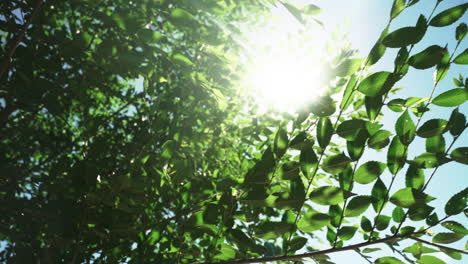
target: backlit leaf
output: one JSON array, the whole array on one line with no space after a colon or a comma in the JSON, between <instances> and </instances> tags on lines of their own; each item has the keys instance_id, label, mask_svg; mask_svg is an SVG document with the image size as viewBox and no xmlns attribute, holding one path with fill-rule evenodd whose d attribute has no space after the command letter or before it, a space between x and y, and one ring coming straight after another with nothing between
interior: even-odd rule
<instances>
[{"instance_id":1,"label":"backlit leaf","mask_svg":"<svg viewBox=\"0 0 468 264\"><path fill-rule=\"evenodd\" d=\"M386 167L386 164L380 162L374 161L369 161L360 166L357 170L355 174L355 181L362 184L367 184L372 182L376 179L382 174Z\"/></svg>"},{"instance_id":2,"label":"backlit leaf","mask_svg":"<svg viewBox=\"0 0 468 264\"><path fill-rule=\"evenodd\" d=\"M342 203L344 200L344 196L343 192L340 188L333 186L324 186L313 189L309 196L310 200L313 202L323 205L336 205Z\"/></svg>"},{"instance_id":3,"label":"backlit leaf","mask_svg":"<svg viewBox=\"0 0 468 264\"><path fill-rule=\"evenodd\" d=\"M359 85L358 90L362 93L368 96L375 96L383 94L386 90L386 86L387 81L391 75L391 73L390 72L380 71L382 72L377 72L370 75L365 78Z\"/></svg>"},{"instance_id":4,"label":"backlit leaf","mask_svg":"<svg viewBox=\"0 0 468 264\"><path fill-rule=\"evenodd\" d=\"M461 17L462 17L468 7L468 4L462 4L448 9L438 14L433 18L431 20L429 24L430 25L436 27L442 27L447 26L454 23L455 22Z\"/></svg>"},{"instance_id":5,"label":"backlit leaf","mask_svg":"<svg viewBox=\"0 0 468 264\"><path fill-rule=\"evenodd\" d=\"M443 93L435 97L432 102L435 105L445 107L452 107L457 106L462 104L468 100L468 92L466 89L462 88L457 88L450 90Z\"/></svg>"}]
</instances>

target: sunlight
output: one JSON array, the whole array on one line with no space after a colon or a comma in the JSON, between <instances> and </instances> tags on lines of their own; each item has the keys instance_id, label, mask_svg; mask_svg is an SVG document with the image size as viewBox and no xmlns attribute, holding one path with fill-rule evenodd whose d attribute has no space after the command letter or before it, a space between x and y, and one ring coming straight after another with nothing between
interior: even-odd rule
<instances>
[{"instance_id":1,"label":"sunlight","mask_svg":"<svg viewBox=\"0 0 468 264\"><path fill-rule=\"evenodd\" d=\"M243 87L252 93L261 112L273 109L279 111L292 112L321 95L324 89L323 84L323 70L321 64L325 47L325 31L316 24L308 23L304 25L300 23L283 8L272 8L272 18L262 26L251 32L247 32L245 46L248 51L248 65L243 81Z\"/></svg>"}]
</instances>

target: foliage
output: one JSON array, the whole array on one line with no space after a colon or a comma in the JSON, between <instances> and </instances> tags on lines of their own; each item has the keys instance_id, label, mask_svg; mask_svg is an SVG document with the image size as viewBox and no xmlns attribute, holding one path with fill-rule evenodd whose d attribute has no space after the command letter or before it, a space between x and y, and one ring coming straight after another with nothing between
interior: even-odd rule
<instances>
[{"instance_id":1,"label":"foliage","mask_svg":"<svg viewBox=\"0 0 468 264\"><path fill-rule=\"evenodd\" d=\"M420 263L445 263L437 257L426 254L440 251L457 260L466 251L448 247L468 234L463 224L447 218L467 212L468 188L455 194L446 202L443 215L430 204L435 198L425 191L438 168L449 162L468 164L468 147L451 148L467 127L465 115L456 108L468 101L468 81L463 75L454 80L454 88L442 93L434 92L453 64L467 65L467 50L457 51L467 33L467 24L459 23L468 6L461 4L427 18L422 14L415 25L391 31L386 27L366 58L354 58L352 53L345 49L326 63L331 70L325 94L297 113L257 115L250 99L238 95L239 66L234 58L241 48L237 38L242 26L255 25L266 15L274 0L252 1L170 0L33 1L13 0L0 2L0 45L2 57L0 71L0 172L0 218L1 260L10 263L182 263L245 260L249 262L296 260L309 257L320 263L332 263L326 254L344 250L355 250L368 261L378 245L384 243L408 260ZM406 76L410 67L417 69L435 68L434 86L428 97L391 98L397 93L396 84ZM432 27L442 27L458 22L454 35L456 49L431 45L413 54L413 48ZM301 8L289 3L281 3L302 24L321 22L312 17L322 10L312 4ZM391 48L398 48L393 71L372 72L371 67ZM419 1L395 0L390 12L390 22ZM426 113L437 106L451 110L451 118L424 119ZM382 129L385 110L400 113L392 131ZM386 153L386 160L363 160L364 152L374 150ZM395 255L376 258L373 263L405 263ZM426 140L426 152L413 153L415 139ZM440 225L448 230L435 234L431 242L424 239L433 227ZM405 174L405 187L393 189L400 174ZM415 240L412 245L400 250L399 240ZM312 240L330 244L330 250L315 246ZM370 186L367 193L357 191L357 184ZM389 182L382 174L390 172Z\"/></svg>"}]
</instances>

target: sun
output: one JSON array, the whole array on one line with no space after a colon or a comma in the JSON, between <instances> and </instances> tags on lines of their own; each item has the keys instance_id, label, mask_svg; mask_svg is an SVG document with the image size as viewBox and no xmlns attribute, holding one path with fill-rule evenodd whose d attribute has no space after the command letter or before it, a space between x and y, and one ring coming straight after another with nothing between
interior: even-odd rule
<instances>
[{"instance_id":1,"label":"sun","mask_svg":"<svg viewBox=\"0 0 468 264\"><path fill-rule=\"evenodd\" d=\"M246 70L243 77L242 86L254 97L260 111L272 110L287 112L292 112L311 102L322 94L325 89L323 82L325 73L322 64L325 52L326 35L323 29L309 24L305 25L299 22L284 10L276 8L272 10L272 18L262 26L245 34L244 47L246 51Z\"/></svg>"}]
</instances>

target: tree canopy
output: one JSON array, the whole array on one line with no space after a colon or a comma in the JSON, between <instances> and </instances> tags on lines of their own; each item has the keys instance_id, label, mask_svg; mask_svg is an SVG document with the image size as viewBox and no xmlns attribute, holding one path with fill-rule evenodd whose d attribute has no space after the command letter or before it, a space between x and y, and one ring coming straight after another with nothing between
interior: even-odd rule
<instances>
[{"instance_id":1,"label":"tree canopy","mask_svg":"<svg viewBox=\"0 0 468 264\"><path fill-rule=\"evenodd\" d=\"M437 9L442 0L435 0L432 14L421 14L414 25L390 30L392 21L420 0L395 0L389 14L389 23L366 57L360 59L350 47L340 47L323 62L327 72L322 84L324 93L292 113L278 112L257 113L254 99L239 88L244 62L237 57L244 49L239 38L244 28L255 27L268 17L272 6L282 7L304 26L322 23L314 16L322 11L314 4L299 6L292 1L260 0L252 1L214 0L104 0L94 1L13 0L0 2L0 260L9 263L254 263L277 261L314 261L321 264L333 263L328 255L342 251L356 251L367 263L446 263L433 253L439 252L461 262L467 248L456 247L468 232L466 228L468 189L452 192L442 208L436 208L427 187L440 167L448 163L468 164L468 147L454 147L468 125L461 107L468 99L468 81L463 72L444 93L438 87L453 65L468 65L468 50L463 42L468 30L462 20L468 5L461 2L446 10ZM406 77L410 69L435 71L433 85L424 96L402 98L398 82ZM429 31L456 24L453 50L435 44L413 50ZM397 50L392 71L377 71L372 67L391 49ZM387 111L399 114L389 130L383 127ZM428 119L426 114L435 109L446 111L449 117ZM394 252L385 256L373 255L385 246ZM414 144L418 140L424 141L425 150Z\"/></svg>"}]
</instances>

